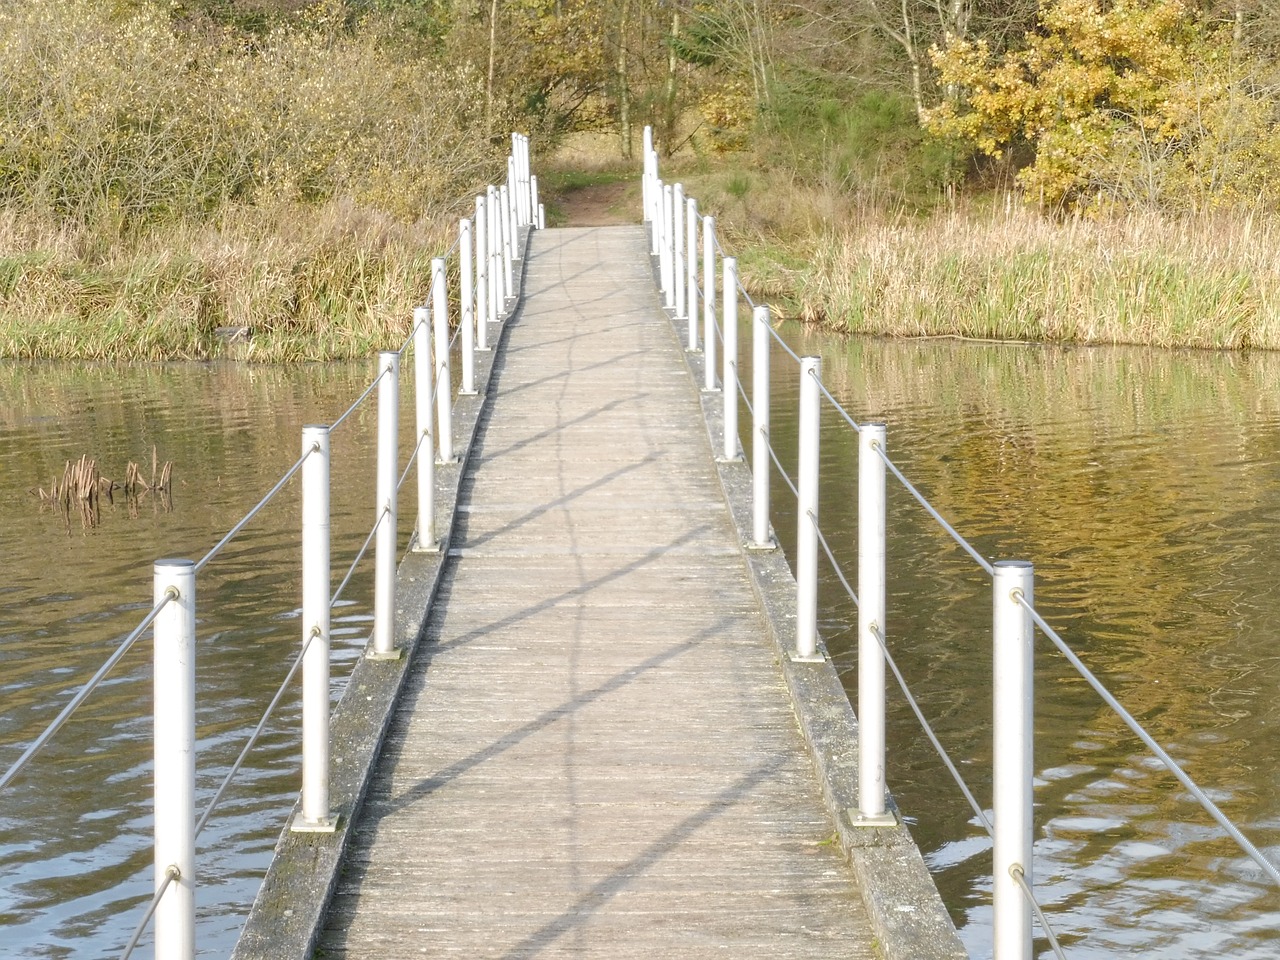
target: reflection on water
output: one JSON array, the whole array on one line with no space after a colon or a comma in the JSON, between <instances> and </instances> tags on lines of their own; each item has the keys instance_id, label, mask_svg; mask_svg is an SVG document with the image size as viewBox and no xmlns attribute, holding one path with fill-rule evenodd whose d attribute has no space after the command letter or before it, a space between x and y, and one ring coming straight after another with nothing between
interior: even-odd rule
<instances>
[{"instance_id":1,"label":"reflection on water","mask_svg":"<svg viewBox=\"0 0 1280 960\"><path fill-rule=\"evenodd\" d=\"M1036 563L1036 605L1106 684L1260 847L1280 857L1280 798L1275 791L1280 713L1279 595L1280 547L1280 356L822 338L798 332L795 349L824 356L824 381L858 419L887 421L890 456L957 528L989 559L1028 559ZM1037 885L1069 957L1274 957L1280 950L1277 892L1047 644L1037 641ZM894 655L981 802L990 803L991 684L989 579L890 477L888 623ZM972 955L990 955L990 845L900 697L892 690L889 784L907 813ZM850 428L825 410L821 524L853 572L856 565L856 448ZM826 633L854 698L857 681L849 633L857 613L829 573L822 589ZM774 433L794 465L794 399L786 395L774 410ZM794 393L794 364L776 359L773 382ZM794 519L780 520L784 544L792 543Z\"/></svg>"},{"instance_id":2,"label":"reflection on water","mask_svg":"<svg viewBox=\"0 0 1280 960\"><path fill-rule=\"evenodd\" d=\"M7 768L150 608L152 561L165 556L201 557L274 483L299 455L302 425L333 420L372 376L367 365L265 369L231 365L83 366L0 364L0 769ZM151 642L148 634L0 800L0 935L6 957L118 956L151 897ZM203 807L225 775L297 652L299 492L295 481L211 564L198 580L198 804ZM227 955L259 884L274 841L298 790L297 697L291 694L198 843L198 948L207 956ZM94 527L45 507L31 491L62 475L66 461L89 455L105 475L122 480L129 460L143 464L148 480L153 445L160 462L173 461L172 496L104 499ZM370 449L374 412L369 408L350 418L333 437L334 568L354 555L374 517ZM369 615L362 600L336 610L333 632L338 675L349 668L367 636ZM345 596L367 597L371 575L358 575Z\"/></svg>"},{"instance_id":3,"label":"reflection on water","mask_svg":"<svg viewBox=\"0 0 1280 960\"><path fill-rule=\"evenodd\" d=\"M891 456L985 557L1035 561L1038 606L1108 685L1263 848L1280 857L1280 801L1276 789L1280 687L1278 564L1280 560L1280 357L813 338L796 333L796 349L824 355L824 379L858 419L887 421ZM370 376L363 365L275 370L215 364L126 368L0 364L0 769L10 763L149 607L151 561L162 556L201 556L296 459L302 424L331 421ZM1045 643L1038 644L1036 882L1071 960L1124 956L1264 958L1280 953L1277 894ZM16 785L0 797L0 934L8 956L116 955L151 893L150 642L143 641ZM889 626L894 655L982 802L990 797L990 582L890 479ZM211 565L199 584L199 790L202 803L212 794L297 649L297 488L292 486ZM297 788L296 697L290 698L199 845L199 950L209 957L229 952ZM973 956L989 955L990 847L901 700L890 691L890 779ZM173 510L105 508L97 528L70 527L29 493L86 452L110 471L151 456L174 462ZM350 419L333 438L335 568L354 553L373 518L369 446L372 410ZM852 573L855 537L855 446L847 426L825 411L822 527ZM823 629L853 691L856 687L848 630L855 612L832 574L823 575ZM774 435L786 464L795 464L795 368L777 357ZM367 605L349 603L333 621L338 669L351 664L370 626ZM788 548L795 538L785 496L777 496L779 534ZM368 596L368 576L348 590L349 598Z\"/></svg>"}]
</instances>

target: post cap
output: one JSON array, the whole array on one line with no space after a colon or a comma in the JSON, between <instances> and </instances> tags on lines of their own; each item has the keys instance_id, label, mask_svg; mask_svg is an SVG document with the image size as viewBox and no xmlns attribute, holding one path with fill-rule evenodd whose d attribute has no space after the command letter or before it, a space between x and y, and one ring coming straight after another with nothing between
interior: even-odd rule
<instances>
[{"instance_id":1,"label":"post cap","mask_svg":"<svg viewBox=\"0 0 1280 960\"><path fill-rule=\"evenodd\" d=\"M163 558L154 561L153 570L158 573L164 570L186 570L195 567L195 561L190 559L178 558Z\"/></svg>"}]
</instances>

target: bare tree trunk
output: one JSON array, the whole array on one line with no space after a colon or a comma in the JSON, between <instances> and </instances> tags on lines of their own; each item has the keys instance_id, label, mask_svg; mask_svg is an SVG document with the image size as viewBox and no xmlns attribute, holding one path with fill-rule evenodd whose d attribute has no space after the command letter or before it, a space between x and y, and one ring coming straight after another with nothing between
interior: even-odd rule
<instances>
[{"instance_id":1,"label":"bare tree trunk","mask_svg":"<svg viewBox=\"0 0 1280 960\"><path fill-rule=\"evenodd\" d=\"M492 132L493 91L495 74L498 0L491 0L488 63L485 97L485 127L486 137L492 137Z\"/></svg>"},{"instance_id":2,"label":"bare tree trunk","mask_svg":"<svg viewBox=\"0 0 1280 960\"><path fill-rule=\"evenodd\" d=\"M675 40L679 33L679 8L673 9L668 48L667 75L664 96L664 148L669 156L675 142L677 78L678 59L676 55Z\"/></svg>"},{"instance_id":3,"label":"bare tree trunk","mask_svg":"<svg viewBox=\"0 0 1280 960\"><path fill-rule=\"evenodd\" d=\"M965 39L967 35L967 29L972 10L970 0L949 0L946 7L945 14L939 9L944 44L949 44L952 39Z\"/></svg>"},{"instance_id":4,"label":"bare tree trunk","mask_svg":"<svg viewBox=\"0 0 1280 960\"><path fill-rule=\"evenodd\" d=\"M902 0L901 8L903 25L902 31L898 38L911 64L912 82L912 93L918 119L922 122L924 113L922 83L920 61L913 34L913 26L907 0Z\"/></svg>"},{"instance_id":5,"label":"bare tree trunk","mask_svg":"<svg viewBox=\"0 0 1280 960\"><path fill-rule=\"evenodd\" d=\"M622 156L627 159L632 158L632 136L630 110L629 69L627 47L627 35L629 27L630 0L622 0L619 18L619 34L617 68L617 75L619 87L619 128Z\"/></svg>"}]
</instances>

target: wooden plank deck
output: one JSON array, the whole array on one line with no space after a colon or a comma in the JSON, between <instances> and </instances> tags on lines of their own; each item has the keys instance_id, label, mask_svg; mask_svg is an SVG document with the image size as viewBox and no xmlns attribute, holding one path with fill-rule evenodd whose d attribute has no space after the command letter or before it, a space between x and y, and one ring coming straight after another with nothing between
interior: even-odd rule
<instances>
[{"instance_id":1,"label":"wooden plank deck","mask_svg":"<svg viewBox=\"0 0 1280 960\"><path fill-rule=\"evenodd\" d=\"M459 523L441 591L387 739L320 942L323 957L463 956L468 957L874 957L864 904L838 846L787 696L718 483L697 395L653 290L644 233L639 226L545 231L534 234L526 268L526 303L510 328L470 475L463 481Z\"/></svg>"}]
</instances>

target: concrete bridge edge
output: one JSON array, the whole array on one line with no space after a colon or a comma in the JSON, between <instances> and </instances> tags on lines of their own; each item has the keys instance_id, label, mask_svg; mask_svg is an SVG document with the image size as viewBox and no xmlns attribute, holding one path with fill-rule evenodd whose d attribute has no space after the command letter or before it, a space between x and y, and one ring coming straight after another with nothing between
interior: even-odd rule
<instances>
[{"instance_id":1,"label":"concrete bridge edge","mask_svg":"<svg viewBox=\"0 0 1280 960\"><path fill-rule=\"evenodd\" d=\"M491 353L476 355L476 396L455 397L453 412L458 464L436 466L437 518L442 539L438 552L408 552L397 567L395 644L404 654L397 660L358 659L331 719L331 805L339 819L335 833L294 833L289 827L301 808L298 800L275 845L272 860L231 956L232 960L306 960L311 957L321 934L350 838L378 760L383 740L412 660L425 631L426 617L437 594L457 516L458 497L474 446L474 440L487 409L491 383L505 349L510 327L518 320L524 304L525 266L531 231L523 227L518 265L516 305L503 321Z\"/></svg>"},{"instance_id":2,"label":"concrete bridge edge","mask_svg":"<svg viewBox=\"0 0 1280 960\"><path fill-rule=\"evenodd\" d=\"M822 663L796 663L787 655L794 639L796 581L781 547L770 551L747 550L752 538L752 478L747 461L725 462L714 453L723 447L723 395L700 390L704 382L703 355L684 352L683 327L654 293L654 313L668 317L674 339L684 356L692 388L700 398L710 449L750 573L754 591L760 601L799 726L809 747L822 793L843 851L859 883L873 925L878 949L886 960L969 960L967 953L920 852L890 795L887 801L899 824L893 827L862 827L853 825L849 812L857 809L858 736L856 715L823 643L819 641Z\"/></svg>"}]
</instances>

